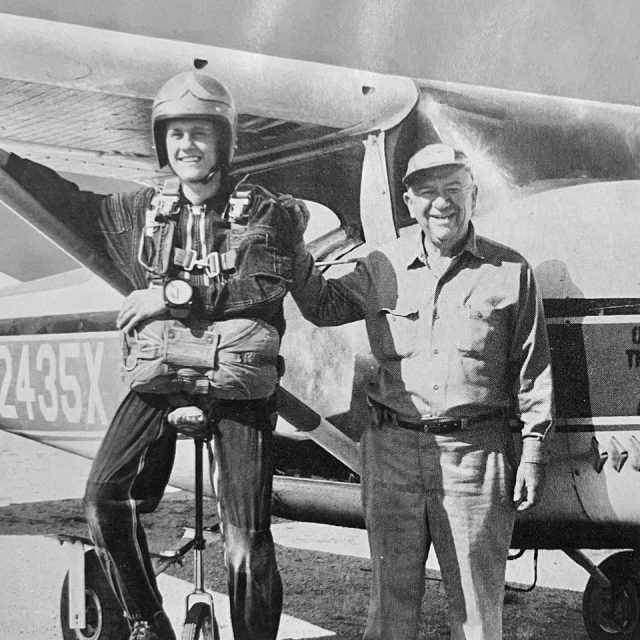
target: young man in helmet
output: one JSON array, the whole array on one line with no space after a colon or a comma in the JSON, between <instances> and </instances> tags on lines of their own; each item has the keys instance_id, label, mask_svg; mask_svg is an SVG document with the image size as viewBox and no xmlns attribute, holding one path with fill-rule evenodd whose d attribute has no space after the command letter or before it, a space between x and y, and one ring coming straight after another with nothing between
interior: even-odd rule
<instances>
[{"instance_id":1,"label":"young man in helmet","mask_svg":"<svg viewBox=\"0 0 640 640\"><path fill-rule=\"evenodd\" d=\"M172 275L188 283L190 301L174 303L183 315L227 324L246 317L281 334L285 330L282 303L291 275L290 249L300 239L287 211L299 205L289 199L287 207L258 189L244 199L246 217L262 221L262 232L237 247L236 264L225 264L222 248L231 225L223 216L233 190L228 177L236 143L237 113L227 88L207 73L196 71L173 76L158 92L152 111L152 129L160 166L168 164L177 179L159 195L151 188L105 196L84 192L49 169L0 151L0 165L64 222L70 224L94 247L106 250L136 289L125 299L116 324L125 333L152 319L166 318L173 309L162 277L157 277L158 261L144 265L138 258L138 247L153 241L144 234L158 208L170 209L175 223L173 261L160 275ZM162 605L139 515L156 509L169 479L175 452L176 433L168 427L166 417L172 409L166 394L130 392L120 405L96 457L87 484L85 503L87 517L98 554L132 629L131 638L142 640L173 640L175 636ZM231 392L216 402L215 461L216 491L221 515L233 629L236 640L275 640L282 604L282 589L270 529L270 503L272 480L273 381L261 385L262 398L251 392L238 396ZM217 256L217 270L212 272L212 256ZM268 367L272 379L274 367Z\"/></svg>"}]
</instances>

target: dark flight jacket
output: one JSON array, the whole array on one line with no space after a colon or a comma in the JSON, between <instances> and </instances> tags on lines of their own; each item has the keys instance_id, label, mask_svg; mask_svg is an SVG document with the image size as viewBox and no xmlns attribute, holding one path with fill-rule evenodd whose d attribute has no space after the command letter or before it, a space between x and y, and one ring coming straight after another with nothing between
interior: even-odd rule
<instances>
[{"instance_id":1,"label":"dark flight jacket","mask_svg":"<svg viewBox=\"0 0 640 640\"><path fill-rule=\"evenodd\" d=\"M238 251L237 269L225 283L211 279L210 284L194 287L192 314L204 319L221 320L252 317L263 320L274 326L282 336L285 327L282 302L292 278L292 249L296 241L286 211L272 198L259 192L251 196L252 217L255 221ZM103 195L81 190L77 185L64 179L51 169L12 154L6 168L7 172L64 224L96 251L109 256L119 270L130 282L133 289L142 289L148 286L148 272L138 263L138 250L146 212L156 191L151 186L135 191ZM206 202L208 210L206 215L207 233L210 244L207 251L218 251L230 223L220 217L227 203L231 190L222 188L218 195Z\"/></svg>"}]
</instances>

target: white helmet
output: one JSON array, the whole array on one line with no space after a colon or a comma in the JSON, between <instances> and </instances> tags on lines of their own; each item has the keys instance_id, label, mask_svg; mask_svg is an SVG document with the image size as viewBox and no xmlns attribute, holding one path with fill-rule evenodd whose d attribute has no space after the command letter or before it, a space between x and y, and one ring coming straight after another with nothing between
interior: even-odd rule
<instances>
[{"instance_id":1,"label":"white helmet","mask_svg":"<svg viewBox=\"0 0 640 640\"><path fill-rule=\"evenodd\" d=\"M223 140L221 147L221 161L227 169L232 164L237 138L238 118L233 98L225 86L211 75L202 71L188 71L176 75L166 82L158 92L153 103L151 121L153 138L160 167L164 167L168 161L164 128L162 122L170 119L181 118L200 118L212 121L219 126Z\"/></svg>"}]
</instances>

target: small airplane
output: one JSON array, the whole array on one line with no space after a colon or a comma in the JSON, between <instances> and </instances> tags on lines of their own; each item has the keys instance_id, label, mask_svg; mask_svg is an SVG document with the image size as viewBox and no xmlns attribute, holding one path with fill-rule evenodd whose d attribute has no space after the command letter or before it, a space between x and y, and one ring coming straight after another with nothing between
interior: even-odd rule
<instances>
[{"instance_id":1,"label":"small airplane","mask_svg":"<svg viewBox=\"0 0 640 640\"><path fill-rule=\"evenodd\" d=\"M72 175L89 189L123 190L123 180L148 184L161 180L147 130L151 99L166 77L188 68L207 68L226 83L237 100L241 114L236 173L311 202L312 218L306 239L317 261L330 276L340 275L373 248L402 234L412 223L402 201L401 174L411 153L428 142L444 141L467 150L480 188L478 231L518 249L531 262L543 294L552 349L558 421L546 492L542 505L517 519L512 548L562 549L590 573L582 608L589 637L639 637L640 618L640 265L636 248L640 221L627 210L640 198L640 107L629 104L633 82L606 89L587 82L588 100L531 93L532 76L509 75L510 88L496 88L343 67L311 61L314 53L285 58L254 51L262 47L272 54L275 41L252 28L214 32L218 47L195 29L193 38L175 39L158 21L141 24L106 7L79 10L63 1L51 12L0 0L0 91L0 147ZM119 377L120 351L114 319L127 286L107 257L92 246L84 229L70 227L46 209L6 173L0 171L0 198L17 217L5 216L7 233L0 254L0 270L9 280L0 293L0 428L92 457L125 389ZM364 388L375 367L362 323L335 328L315 328L302 319L293 301L286 300L287 331L281 349L288 365L281 389L280 454L274 486L274 512L287 517L361 527L358 441L368 417ZM178 456L171 483L193 489L191 462ZM623 549L596 567L579 549ZM273 15L255 3L253 16L265 21L282 15L283 2ZM228 8L223 24L235 23Z\"/></svg>"}]
</instances>

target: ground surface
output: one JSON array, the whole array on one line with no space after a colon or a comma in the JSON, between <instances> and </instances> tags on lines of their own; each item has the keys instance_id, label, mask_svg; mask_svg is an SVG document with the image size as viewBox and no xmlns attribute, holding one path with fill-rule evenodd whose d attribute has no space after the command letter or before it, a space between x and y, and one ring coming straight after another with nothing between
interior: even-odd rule
<instances>
[{"instance_id":1,"label":"ground surface","mask_svg":"<svg viewBox=\"0 0 640 640\"><path fill-rule=\"evenodd\" d=\"M364 627L368 601L370 568L368 559L322 552L289 548L278 545L278 558L285 586L284 609L286 613L334 632L337 640L354 640L361 637ZM581 594L575 591L544 588L538 588L528 595L507 591L505 603L505 639L510 640L586 640L581 613ZM0 508L0 535L45 535L53 531L86 536L86 528L79 499L6 505ZM183 526L192 523L191 496L181 493L168 494L156 514L144 517L152 549L165 548L182 535ZM446 619L446 604L438 572L429 570L424 605L424 619L420 639L431 640L449 637ZM219 535L206 553L206 574L209 586L216 591L225 592ZM183 567L169 568L168 573L188 581L191 577L191 564L189 558ZM206 511L213 513L210 504Z\"/></svg>"}]
</instances>

